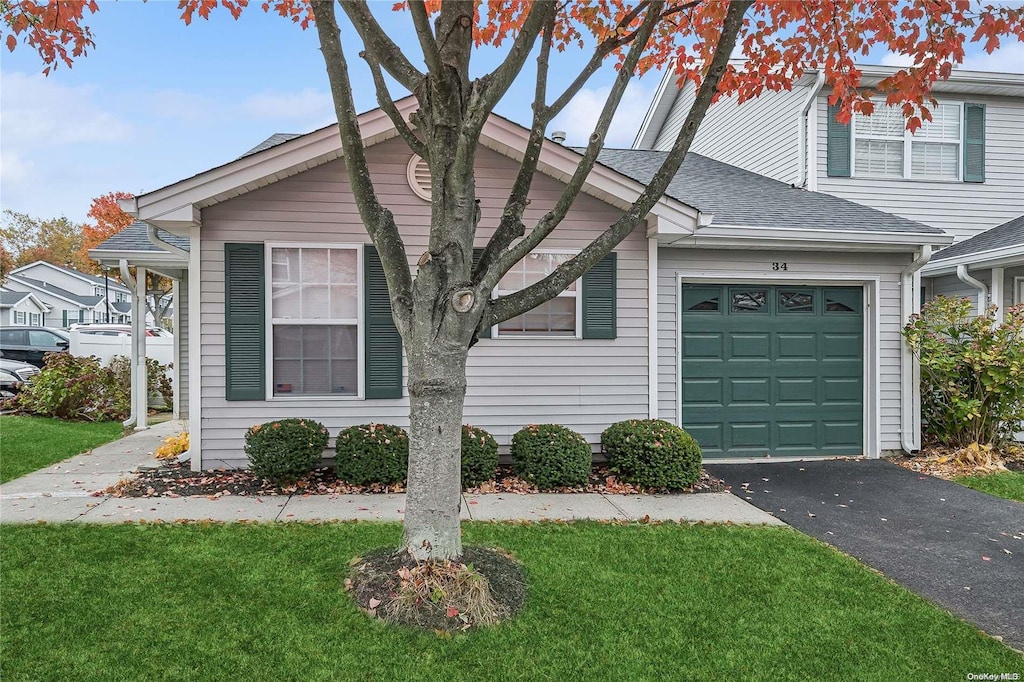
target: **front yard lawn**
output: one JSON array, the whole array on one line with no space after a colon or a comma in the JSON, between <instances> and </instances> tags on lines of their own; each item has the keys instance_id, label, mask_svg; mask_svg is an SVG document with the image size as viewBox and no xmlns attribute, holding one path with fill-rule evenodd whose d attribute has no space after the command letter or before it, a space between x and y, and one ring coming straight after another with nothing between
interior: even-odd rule
<instances>
[{"instance_id":1,"label":"front yard lawn","mask_svg":"<svg viewBox=\"0 0 1024 682\"><path fill-rule=\"evenodd\" d=\"M4 526L0 539L2 594L0 679L568 680L739 679L965 679L968 673L982 671L1024 672L1024 660L1012 650L826 546L788 529L717 526L566 524L516 525L465 523L467 542L506 547L523 561L531 584L525 611L496 629L444 637L385 625L360 613L341 588L350 557L400 542L400 527L393 524L333 524Z\"/></svg>"},{"instance_id":2,"label":"front yard lawn","mask_svg":"<svg viewBox=\"0 0 1024 682\"><path fill-rule=\"evenodd\" d=\"M1024 502L1024 472L1007 471L986 474L956 477L955 481L968 487L999 497Z\"/></svg>"},{"instance_id":3,"label":"front yard lawn","mask_svg":"<svg viewBox=\"0 0 1024 682\"><path fill-rule=\"evenodd\" d=\"M124 431L120 422L69 422L51 418L8 415L0 416L0 484L45 467L119 438Z\"/></svg>"}]
</instances>

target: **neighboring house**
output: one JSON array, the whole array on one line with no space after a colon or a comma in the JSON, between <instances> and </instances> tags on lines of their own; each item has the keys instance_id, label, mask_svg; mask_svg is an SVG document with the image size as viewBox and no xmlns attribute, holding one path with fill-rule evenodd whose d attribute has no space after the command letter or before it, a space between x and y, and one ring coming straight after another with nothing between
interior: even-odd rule
<instances>
[{"instance_id":1,"label":"neighboring house","mask_svg":"<svg viewBox=\"0 0 1024 682\"><path fill-rule=\"evenodd\" d=\"M5 287L0 287L0 326L42 326L45 315L48 311L48 307L33 294L28 292L11 290Z\"/></svg>"},{"instance_id":2,"label":"neighboring house","mask_svg":"<svg viewBox=\"0 0 1024 682\"><path fill-rule=\"evenodd\" d=\"M46 326L66 328L71 324L100 322L125 323L130 320L130 311L126 314L118 310L118 304L123 304L129 300L131 292L116 279L102 277L41 261L37 261L12 270L7 281L8 288L31 292L40 297L52 309L48 312Z\"/></svg>"},{"instance_id":3,"label":"neighboring house","mask_svg":"<svg viewBox=\"0 0 1024 682\"><path fill-rule=\"evenodd\" d=\"M934 119L911 136L899 109L886 107L882 98L872 116L855 115L849 124L838 124L827 101L831 92L818 73L805 74L790 91L771 92L738 105L735 98L724 98L710 109L694 141L692 151L813 191L828 193L945 230L959 241L1024 214L1024 75L955 70L948 80L935 83L933 93L939 105L931 108ZM693 101L693 84L678 88L671 72L665 74L633 146L639 149L668 149ZM862 66L864 87L870 87L896 71L895 67Z\"/></svg>"},{"instance_id":4,"label":"neighboring house","mask_svg":"<svg viewBox=\"0 0 1024 682\"><path fill-rule=\"evenodd\" d=\"M1012 305L1024 304L1024 215L939 251L921 272L926 278L927 295L932 298L937 295L971 297L975 302L975 312L980 311L990 304L997 304L996 318L1001 320L1005 309Z\"/></svg>"},{"instance_id":5,"label":"neighboring house","mask_svg":"<svg viewBox=\"0 0 1024 682\"><path fill-rule=\"evenodd\" d=\"M813 193L693 154L645 221L606 258L557 299L495 328L470 351L464 420L492 431L503 447L523 424L554 421L580 431L596 448L603 428L625 417L659 417L685 426L701 441L707 458L863 455L918 447L911 359L901 344L901 328L915 301L907 292L922 251L952 241L941 230L831 196ZM192 467L245 466L244 433L254 423L289 417L317 418L335 434L343 426L374 421L408 425L404 362L381 269L350 192L336 125L299 136L277 135L241 158L121 204L146 224L188 239L188 248L154 245L161 251L115 253L106 242L92 255L108 265L120 259L150 268L173 259L178 268L180 332L188 335L180 350L187 367ZM546 241L499 285L499 293L527 285L594 239L637 197L665 154L649 151L607 150L567 216ZM413 267L427 244L431 204L421 165L379 109L359 117L380 201L395 211ZM495 115L486 124L477 157L476 185L482 216L475 247L483 247L496 225L518 168L515 150L524 148L529 131ZM527 225L549 211L581 157L576 151L546 140L531 191ZM397 104L405 117L416 104L408 98Z\"/></svg>"}]
</instances>

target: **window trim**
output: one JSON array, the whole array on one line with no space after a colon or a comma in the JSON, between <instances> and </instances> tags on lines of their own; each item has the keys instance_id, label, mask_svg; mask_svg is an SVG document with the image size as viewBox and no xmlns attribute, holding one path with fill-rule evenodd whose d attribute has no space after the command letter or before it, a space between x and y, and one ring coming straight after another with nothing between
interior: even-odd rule
<instances>
[{"instance_id":1,"label":"window trim","mask_svg":"<svg viewBox=\"0 0 1024 682\"><path fill-rule=\"evenodd\" d=\"M364 347L365 325L365 291L363 255L364 244L351 242L326 243L322 242L269 242L264 242L264 294L266 303L264 311L265 357L265 377L264 400L278 402L324 401L341 402L365 400L365 354ZM274 328L272 284L272 251L276 248L320 249L354 249L356 254L357 316L356 320L357 354L357 391L355 395L341 395L337 394L280 396L274 395L273 386L274 381L273 370L274 355L273 334ZM310 321L308 324L321 324L325 326L345 326L351 323L323 321ZM306 320L297 319L277 322L283 325L308 325Z\"/></svg>"},{"instance_id":2,"label":"window trim","mask_svg":"<svg viewBox=\"0 0 1024 682\"><path fill-rule=\"evenodd\" d=\"M856 115L852 115L850 121L850 177L859 179L946 183L964 183L964 154L966 129L965 122L965 101L957 100L943 100L938 104L955 106L960 110L957 161L957 179L927 178L913 177L911 173L912 167L912 144L916 136L904 127L903 134L903 171L901 176L858 174L856 170L857 155L856 151L858 136ZM872 139L894 141L900 139L893 136L865 136L861 139ZM888 106L884 100L872 99L877 109ZM932 142L943 142L940 140L926 140ZM947 142L952 143L951 137Z\"/></svg>"},{"instance_id":3,"label":"window trim","mask_svg":"<svg viewBox=\"0 0 1024 682\"><path fill-rule=\"evenodd\" d=\"M25 311L21 311L15 310L14 313L15 316L14 321L14 325L19 326L29 326L27 322L27 317L28 313Z\"/></svg>"},{"instance_id":4,"label":"window trim","mask_svg":"<svg viewBox=\"0 0 1024 682\"><path fill-rule=\"evenodd\" d=\"M30 326L42 326L42 313L29 313Z\"/></svg>"},{"instance_id":5,"label":"window trim","mask_svg":"<svg viewBox=\"0 0 1024 682\"><path fill-rule=\"evenodd\" d=\"M575 281L577 289L570 294L575 298L575 333L571 335L546 333L535 333L512 334L508 333L500 334L498 329L500 323L491 327L491 338L507 340L513 339L534 340L555 340L559 341L574 340L583 340L583 275ZM531 251L530 254L551 255L565 255L574 256L579 254L580 250L551 248L538 248ZM492 293L492 299L497 298L502 294L496 285ZM559 293L556 297L567 297L567 290ZM508 291L506 295L514 293L516 291Z\"/></svg>"}]
</instances>

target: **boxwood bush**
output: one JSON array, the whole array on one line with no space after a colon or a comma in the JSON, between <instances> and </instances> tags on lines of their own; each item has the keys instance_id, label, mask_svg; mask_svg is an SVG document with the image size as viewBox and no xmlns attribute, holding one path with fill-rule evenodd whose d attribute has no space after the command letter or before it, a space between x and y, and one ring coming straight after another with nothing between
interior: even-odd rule
<instances>
[{"instance_id":1,"label":"boxwood bush","mask_svg":"<svg viewBox=\"0 0 1024 682\"><path fill-rule=\"evenodd\" d=\"M344 428L336 438L336 453L335 468L340 479L356 485L381 484L388 485L401 482L407 478L409 444L406 430L392 425L371 423Z\"/></svg>"},{"instance_id":2,"label":"boxwood bush","mask_svg":"<svg viewBox=\"0 0 1024 682\"><path fill-rule=\"evenodd\" d=\"M701 449L696 440L680 427L663 420L649 419L632 419L615 423L602 432L602 447L608 458L609 468L623 481L650 488L683 489L693 485L700 478L702 457Z\"/></svg>"},{"instance_id":3,"label":"boxwood bush","mask_svg":"<svg viewBox=\"0 0 1024 682\"><path fill-rule=\"evenodd\" d=\"M592 456L591 448L582 435L564 426L548 424L526 426L513 436L511 447L514 474L542 489L587 485L591 468Z\"/></svg>"},{"instance_id":4,"label":"boxwood bush","mask_svg":"<svg viewBox=\"0 0 1024 682\"><path fill-rule=\"evenodd\" d=\"M462 428L461 453L461 480L463 488L473 487L494 478L498 462L498 445L492 435L483 429L464 424Z\"/></svg>"},{"instance_id":5,"label":"boxwood bush","mask_svg":"<svg viewBox=\"0 0 1024 682\"><path fill-rule=\"evenodd\" d=\"M244 449L250 463L250 468L255 475L279 483L290 483L309 473L321 459L329 439L328 429L318 422L306 419L284 419L253 426L246 432Z\"/></svg>"}]
</instances>

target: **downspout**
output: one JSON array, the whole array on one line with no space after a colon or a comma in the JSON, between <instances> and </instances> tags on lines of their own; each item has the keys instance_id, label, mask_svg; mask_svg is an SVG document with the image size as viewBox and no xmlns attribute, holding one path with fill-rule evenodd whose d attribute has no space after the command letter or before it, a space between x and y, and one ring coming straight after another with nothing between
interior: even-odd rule
<instances>
[{"instance_id":1,"label":"downspout","mask_svg":"<svg viewBox=\"0 0 1024 682\"><path fill-rule=\"evenodd\" d=\"M798 187L806 188L808 184L808 169L809 165L808 156L808 114L812 106L816 101L825 83L824 71L818 70L815 82L803 104L799 121L800 125L799 150L800 158L799 165L800 171Z\"/></svg>"},{"instance_id":2,"label":"downspout","mask_svg":"<svg viewBox=\"0 0 1024 682\"><path fill-rule=\"evenodd\" d=\"M908 454L916 452L920 449L920 384L919 380L920 366L907 341L902 339L901 385L901 447ZM920 299L915 285L915 275L930 261L932 254L932 245L921 245L919 256L901 271L901 318L906 325L911 315L920 312Z\"/></svg>"},{"instance_id":3,"label":"downspout","mask_svg":"<svg viewBox=\"0 0 1024 682\"><path fill-rule=\"evenodd\" d=\"M147 236L150 242L159 249L172 254L188 262L189 257L189 253L183 249L165 241L158 236L156 226L147 223Z\"/></svg>"},{"instance_id":4,"label":"downspout","mask_svg":"<svg viewBox=\"0 0 1024 682\"><path fill-rule=\"evenodd\" d=\"M131 276L126 259L121 259L119 262L121 277L126 286L133 290L136 286L135 279ZM133 395L130 400L130 414L128 419L123 422L123 427L133 427L137 420L136 401ZM136 385L136 359L133 357L130 360L130 385L133 392ZM133 337L132 343L133 356L135 348L135 340Z\"/></svg>"},{"instance_id":5,"label":"downspout","mask_svg":"<svg viewBox=\"0 0 1024 682\"><path fill-rule=\"evenodd\" d=\"M984 315L987 307L988 289L985 284L969 275L965 264L957 265L956 274L960 281L977 290L978 315Z\"/></svg>"}]
</instances>

